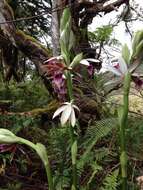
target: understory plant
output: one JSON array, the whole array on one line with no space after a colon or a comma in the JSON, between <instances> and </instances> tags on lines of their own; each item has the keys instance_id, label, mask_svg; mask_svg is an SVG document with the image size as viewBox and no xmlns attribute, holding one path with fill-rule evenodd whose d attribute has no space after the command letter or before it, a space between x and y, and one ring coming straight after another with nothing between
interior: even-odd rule
<instances>
[{"instance_id":1,"label":"understory plant","mask_svg":"<svg viewBox=\"0 0 143 190\"><path fill-rule=\"evenodd\" d=\"M53 119L60 116L60 122L62 127L67 129L70 140L70 147L66 153L68 152L70 159L70 171L72 174L68 176L70 181L68 187L72 190L83 190L96 189L116 190L120 183L118 181L119 173L119 169L116 167L105 175L101 163L105 157L109 154L120 157L121 190L126 190L128 187L127 181L128 177L127 172L128 164L126 140L126 130L128 126L129 98L130 87L133 80L137 86L143 84L142 80L136 75L135 70L140 64L142 59L143 41L143 32L141 31L136 34L134 38L132 52L132 56L127 45L123 46L120 58L113 60L107 65L105 69L111 72L118 77L118 81L123 87L123 100L122 104L118 109L118 122L116 118L111 118L100 121L97 121L89 126L83 138L79 142L78 131L79 124L76 116L80 111L76 104L73 88L74 85L73 80L75 67L80 64L86 65L90 74L94 74L94 71L90 62L98 62L98 60L89 58L84 60L82 52L75 56L71 53L74 46L74 36L71 27L71 15L69 9L66 8L61 19L60 28L60 38L61 54L57 57L53 57L45 61L43 65L47 75L51 80L54 91L57 95L62 105L54 112ZM32 148L39 156L44 164L47 176L49 190L55 190L55 176L52 175L51 168L46 149L44 145L40 143L35 144L23 138L17 136L7 129L0 129L0 144L11 144L15 143L24 144ZM120 151L119 156L116 154L118 153L112 154L108 147L95 147L98 141L107 136L118 124L119 127ZM98 172L101 176L103 172L103 185L100 180L96 182L97 187L94 187L93 181L95 180ZM84 178L83 172L85 168L89 171L88 179L86 179L79 181L79 176ZM106 139L104 139L102 143L106 143ZM110 81L107 85L115 81ZM107 164L109 163L109 159L107 159ZM61 186L61 190L65 188Z\"/></svg>"},{"instance_id":2,"label":"understory plant","mask_svg":"<svg viewBox=\"0 0 143 190\"><path fill-rule=\"evenodd\" d=\"M17 136L10 131L6 129L1 128L0 131L0 144L12 144L16 143L20 144L24 144L28 146L34 150L35 150L37 154L38 154L42 161L44 165L46 171L48 183L49 188L47 189L52 190L54 190L53 182L50 166L47 153L46 149L44 145L40 143L35 144L30 141L23 138Z\"/></svg>"},{"instance_id":3,"label":"understory plant","mask_svg":"<svg viewBox=\"0 0 143 190\"><path fill-rule=\"evenodd\" d=\"M117 76L119 77L119 82L124 84L123 85L123 99L122 104L118 109L119 128L120 140L120 156L121 176L122 180L121 185L122 190L126 190L128 189L127 180L127 167L128 159L126 147L126 131L128 123L129 102L129 97L131 82L132 81L137 85L135 86L141 87L142 85L142 81L135 72L136 68L142 63L142 59L143 41L143 31L140 31L136 33L136 34L133 41L132 52L132 56L129 49L127 45L125 44L122 49L122 52L121 57L114 61L114 63L107 66L107 70L112 72Z\"/></svg>"}]
</instances>

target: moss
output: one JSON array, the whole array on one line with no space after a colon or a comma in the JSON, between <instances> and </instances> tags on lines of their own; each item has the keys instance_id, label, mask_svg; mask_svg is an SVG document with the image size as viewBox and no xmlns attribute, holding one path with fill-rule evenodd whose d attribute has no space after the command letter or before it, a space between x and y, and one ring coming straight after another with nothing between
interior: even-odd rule
<instances>
[{"instance_id":1,"label":"moss","mask_svg":"<svg viewBox=\"0 0 143 190\"><path fill-rule=\"evenodd\" d=\"M36 46L44 51L45 51L45 52L47 55L48 57L51 52L50 53L50 49L46 48L42 45L34 38L33 37L26 34L22 31L21 30L17 30L16 32L16 36L18 37L22 37L20 38L24 41L28 41L32 43Z\"/></svg>"},{"instance_id":2,"label":"moss","mask_svg":"<svg viewBox=\"0 0 143 190\"><path fill-rule=\"evenodd\" d=\"M137 94L139 93L135 91L135 94L137 95L134 95L130 94L129 97L129 110L135 112L143 114L143 98L138 96L140 96L140 94ZM111 96L109 99L109 101L112 101L114 106L115 106L114 104L114 103L117 104L116 106L117 108L119 103L120 104L122 104L122 100L123 96L121 95L114 95L116 96Z\"/></svg>"},{"instance_id":3,"label":"moss","mask_svg":"<svg viewBox=\"0 0 143 190\"><path fill-rule=\"evenodd\" d=\"M40 108L34 109L31 111L30 112L31 115L36 116L40 115L44 113L50 114L54 114L53 113L59 106L60 105L58 101L57 100L53 100L53 102L52 100L46 108Z\"/></svg>"},{"instance_id":4,"label":"moss","mask_svg":"<svg viewBox=\"0 0 143 190\"><path fill-rule=\"evenodd\" d=\"M21 131L19 135L22 136L27 139L33 142L34 143L40 142L41 143L47 145L48 143L48 134L45 130L38 127L32 126L27 128L26 128Z\"/></svg>"}]
</instances>

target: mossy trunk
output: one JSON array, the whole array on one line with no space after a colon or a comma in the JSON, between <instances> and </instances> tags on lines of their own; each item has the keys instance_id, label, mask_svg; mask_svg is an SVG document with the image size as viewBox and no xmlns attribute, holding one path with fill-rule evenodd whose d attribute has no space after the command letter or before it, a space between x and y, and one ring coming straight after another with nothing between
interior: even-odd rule
<instances>
[{"instance_id":1,"label":"mossy trunk","mask_svg":"<svg viewBox=\"0 0 143 190\"><path fill-rule=\"evenodd\" d=\"M5 0L1 0L0 3L0 24L1 22L0 29L0 34L2 34L0 37L0 42L2 42L1 47L11 44L19 50L32 61L35 65L41 76L43 76L43 72L42 67L41 67L44 61L48 59L50 55L50 51L44 47L36 40L30 36L26 35L25 33L21 31L16 28L14 23L9 21L14 20L14 16L13 12L11 8Z\"/></svg>"}]
</instances>

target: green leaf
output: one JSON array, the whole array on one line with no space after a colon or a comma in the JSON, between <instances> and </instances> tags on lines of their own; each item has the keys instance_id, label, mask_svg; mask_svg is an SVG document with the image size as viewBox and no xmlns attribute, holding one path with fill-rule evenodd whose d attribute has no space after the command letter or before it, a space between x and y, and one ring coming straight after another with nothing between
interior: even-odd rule
<instances>
[{"instance_id":1,"label":"green leaf","mask_svg":"<svg viewBox=\"0 0 143 190\"><path fill-rule=\"evenodd\" d=\"M60 24L60 32L62 32L65 28L66 24L70 21L71 18L71 14L69 8L65 8L67 9L64 9L63 13Z\"/></svg>"},{"instance_id":2,"label":"green leaf","mask_svg":"<svg viewBox=\"0 0 143 190\"><path fill-rule=\"evenodd\" d=\"M75 42L75 37L72 30L70 32L69 43L68 50L70 51L73 46L74 48Z\"/></svg>"},{"instance_id":3,"label":"green leaf","mask_svg":"<svg viewBox=\"0 0 143 190\"><path fill-rule=\"evenodd\" d=\"M76 55L73 60L71 64L70 63L70 67L74 68L75 66L79 64L83 57L83 53L80 53Z\"/></svg>"},{"instance_id":4,"label":"green leaf","mask_svg":"<svg viewBox=\"0 0 143 190\"><path fill-rule=\"evenodd\" d=\"M77 150L77 141L74 141L74 142L71 148L72 162L73 166L74 165L76 164Z\"/></svg>"},{"instance_id":5,"label":"green leaf","mask_svg":"<svg viewBox=\"0 0 143 190\"><path fill-rule=\"evenodd\" d=\"M76 190L75 186L73 184L71 190Z\"/></svg>"},{"instance_id":6,"label":"green leaf","mask_svg":"<svg viewBox=\"0 0 143 190\"><path fill-rule=\"evenodd\" d=\"M130 51L126 43L122 48L122 56L126 63L127 64L131 63L130 62Z\"/></svg>"},{"instance_id":7,"label":"green leaf","mask_svg":"<svg viewBox=\"0 0 143 190\"><path fill-rule=\"evenodd\" d=\"M143 41L142 39L138 45L137 45L135 54L133 55L138 58L139 58L143 57Z\"/></svg>"},{"instance_id":8,"label":"green leaf","mask_svg":"<svg viewBox=\"0 0 143 190\"><path fill-rule=\"evenodd\" d=\"M139 44L143 39L143 30L140 30L136 32L133 40L132 46L133 52L133 57L135 55L136 51L136 49Z\"/></svg>"},{"instance_id":9,"label":"green leaf","mask_svg":"<svg viewBox=\"0 0 143 190\"><path fill-rule=\"evenodd\" d=\"M66 64L69 62L69 53L67 51L65 43L61 40L60 41L61 51L61 55L62 55L64 59Z\"/></svg>"},{"instance_id":10,"label":"green leaf","mask_svg":"<svg viewBox=\"0 0 143 190\"><path fill-rule=\"evenodd\" d=\"M118 109L118 114L119 124L121 127L122 123L122 119L124 110L123 106L120 106Z\"/></svg>"},{"instance_id":11,"label":"green leaf","mask_svg":"<svg viewBox=\"0 0 143 190\"><path fill-rule=\"evenodd\" d=\"M35 147L35 149L37 153L45 165L47 165L48 158L46 149L44 145L40 143L37 143Z\"/></svg>"},{"instance_id":12,"label":"green leaf","mask_svg":"<svg viewBox=\"0 0 143 190\"><path fill-rule=\"evenodd\" d=\"M60 35L60 40L62 40L68 50L70 36L71 26L70 28L70 23L68 22L65 26L65 27L62 31Z\"/></svg>"},{"instance_id":13,"label":"green leaf","mask_svg":"<svg viewBox=\"0 0 143 190\"><path fill-rule=\"evenodd\" d=\"M119 183L118 180L119 169L116 169L116 170L112 172L106 176L103 182L103 186L99 189L102 190L117 190L118 184Z\"/></svg>"}]
</instances>

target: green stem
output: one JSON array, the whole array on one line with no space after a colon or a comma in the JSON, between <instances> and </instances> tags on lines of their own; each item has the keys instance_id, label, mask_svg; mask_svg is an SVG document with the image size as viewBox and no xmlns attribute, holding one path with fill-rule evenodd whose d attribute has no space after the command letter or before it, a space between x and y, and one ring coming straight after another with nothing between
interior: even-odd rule
<instances>
[{"instance_id":1,"label":"green stem","mask_svg":"<svg viewBox=\"0 0 143 190\"><path fill-rule=\"evenodd\" d=\"M49 159L48 161L48 156L46 152L45 153L44 151L45 155L43 159L38 152L35 144L30 141L23 138L19 137L19 142L28 146L35 150L40 157L44 165L46 172L48 183L49 188L47 189L52 190L54 190L53 180L51 171L50 166Z\"/></svg>"},{"instance_id":2,"label":"green stem","mask_svg":"<svg viewBox=\"0 0 143 190\"><path fill-rule=\"evenodd\" d=\"M127 127L128 114L129 100L129 95L131 79L131 75L129 72L125 75L124 82L124 87L123 104L123 108L121 113L120 124L120 146L121 150L120 161L121 169L122 185L122 190L127 190L127 161L126 144L125 135L125 131Z\"/></svg>"},{"instance_id":3,"label":"green stem","mask_svg":"<svg viewBox=\"0 0 143 190\"><path fill-rule=\"evenodd\" d=\"M74 99L73 90L72 79L70 71L67 71L67 84L69 99L69 101L73 101ZM75 190L77 189L77 168L76 164L72 164L72 171L73 183L72 187L73 185ZM76 137L75 138L74 131L74 130L72 126L70 124L69 128L70 132L70 135L72 146L74 142Z\"/></svg>"},{"instance_id":4,"label":"green stem","mask_svg":"<svg viewBox=\"0 0 143 190\"><path fill-rule=\"evenodd\" d=\"M54 190L53 179L52 177L50 165L48 160L47 159L47 164L44 164L46 170L47 178L49 186L49 190Z\"/></svg>"},{"instance_id":5,"label":"green stem","mask_svg":"<svg viewBox=\"0 0 143 190\"><path fill-rule=\"evenodd\" d=\"M18 138L20 139L19 142L28 146L35 150L36 149L36 145L30 141L26 139L19 137Z\"/></svg>"},{"instance_id":6,"label":"green stem","mask_svg":"<svg viewBox=\"0 0 143 190\"><path fill-rule=\"evenodd\" d=\"M68 91L69 101L72 101L74 98L73 94L73 90L72 79L70 71L67 71L67 85Z\"/></svg>"}]
</instances>

